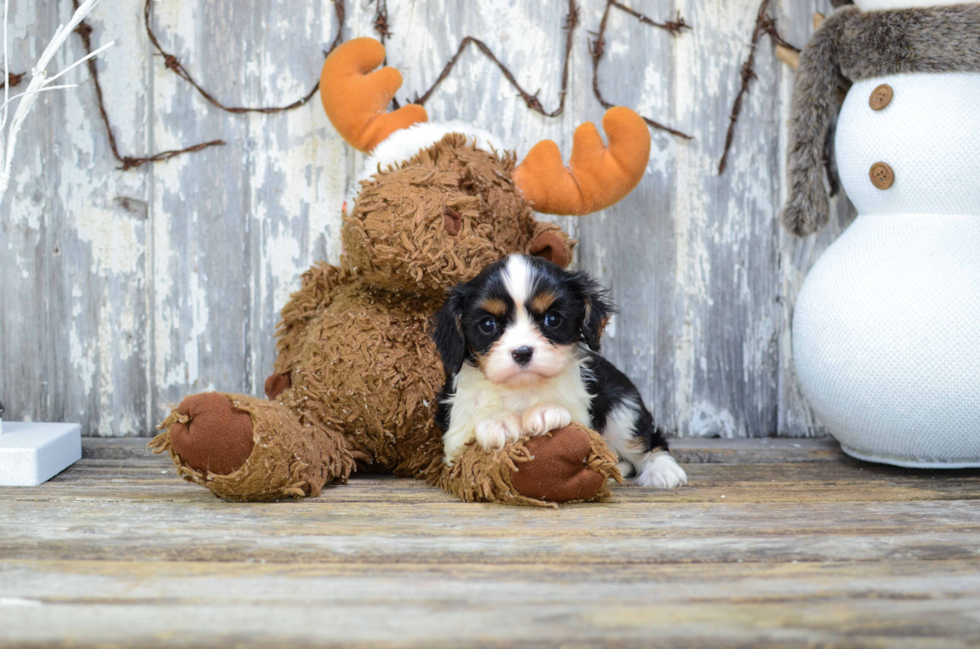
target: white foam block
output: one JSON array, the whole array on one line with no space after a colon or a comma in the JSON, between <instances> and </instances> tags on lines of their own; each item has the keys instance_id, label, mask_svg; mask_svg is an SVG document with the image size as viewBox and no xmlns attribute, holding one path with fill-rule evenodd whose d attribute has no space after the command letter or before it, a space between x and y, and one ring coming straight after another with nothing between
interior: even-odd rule
<instances>
[{"instance_id":1,"label":"white foam block","mask_svg":"<svg viewBox=\"0 0 980 649\"><path fill-rule=\"evenodd\" d=\"M0 436L0 486L38 486L81 459L81 431L80 424L4 422Z\"/></svg>"}]
</instances>

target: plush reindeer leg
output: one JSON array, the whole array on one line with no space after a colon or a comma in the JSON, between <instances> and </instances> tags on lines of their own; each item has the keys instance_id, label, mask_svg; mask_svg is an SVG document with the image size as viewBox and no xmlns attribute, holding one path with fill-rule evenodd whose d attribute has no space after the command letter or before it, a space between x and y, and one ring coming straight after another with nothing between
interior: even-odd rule
<instances>
[{"instance_id":1,"label":"plush reindeer leg","mask_svg":"<svg viewBox=\"0 0 980 649\"><path fill-rule=\"evenodd\" d=\"M271 402L246 396L221 393L203 393L185 398L158 427L163 430L150 444L156 453L168 451L183 478L210 489L215 495L229 500L252 501L269 501L287 497L318 496L325 484L335 481L345 482L355 465L342 434L338 431L304 422L280 401Z\"/></svg>"},{"instance_id":2,"label":"plush reindeer leg","mask_svg":"<svg viewBox=\"0 0 980 649\"><path fill-rule=\"evenodd\" d=\"M559 503L601 501L610 497L609 480L622 481L615 456L598 434L576 423L541 437L525 438L498 451L487 451L475 444L469 446L451 467L446 467L433 482L466 502L495 502L516 505L552 507Z\"/></svg>"}]
</instances>

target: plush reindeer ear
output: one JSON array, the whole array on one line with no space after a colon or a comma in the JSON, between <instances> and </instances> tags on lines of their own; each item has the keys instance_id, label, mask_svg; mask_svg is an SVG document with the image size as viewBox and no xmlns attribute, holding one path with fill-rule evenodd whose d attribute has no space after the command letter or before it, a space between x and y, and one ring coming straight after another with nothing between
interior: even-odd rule
<instances>
[{"instance_id":1,"label":"plush reindeer ear","mask_svg":"<svg viewBox=\"0 0 980 649\"><path fill-rule=\"evenodd\" d=\"M567 267L571 260L572 250L576 242L570 239L566 233L555 227L545 229L539 227L539 231L528 246L527 253L532 256L540 257L563 268ZM538 224L540 226L553 224Z\"/></svg>"},{"instance_id":2,"label":"plush reindeer ear","mask_svg":"<svg viewBox=\"0 0 980 649\"><path fill-rule=\"evenodd\" d=\"M608 300L607 293L598 282L585 273L580 272L573 275L571 282L574 289L582 300L585 306L582 328L583 340L594 353L600 351L602 333L615 309Z\"/></svg>"},{"instance_id":3,"label":"plush reindeer ear","mask_svg":"<svg viewBox=\"0 0 980 649\"><path fill-rule=\"evenodd\" d=\"M443 308L435 315L435 325L432 337L438 351L443 362L445 374L449 377L453 376L459 372L467 354L467 347L462 328L462 315L467 301L468 295L464 285L459 285L449 290Z\"/></svg>"}]
</instances>

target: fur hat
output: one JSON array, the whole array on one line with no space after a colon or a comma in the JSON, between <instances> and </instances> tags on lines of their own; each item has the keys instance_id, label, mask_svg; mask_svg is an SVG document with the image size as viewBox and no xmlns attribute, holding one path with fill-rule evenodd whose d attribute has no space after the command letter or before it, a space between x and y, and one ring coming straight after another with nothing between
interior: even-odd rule
<instances>
[{"instance_id":1,"label":"fur hat","mask_svg":"<svg viewBox=\"0 0 980 649\"><path fill-rule=\"evenodd\" d=\"M823 179L824 145L830 123L837 109L837 88L842 78L853 82L880 76L909 73L980 72L980 4L951 4L949 0L857 0L857 5L839 8L822 23L801 54L793 93L789 140L788 165L789 197L781 218L785 227L795 235L804 236L819 230L829 220L829 202Z\"/></svg>"}]
</instances>

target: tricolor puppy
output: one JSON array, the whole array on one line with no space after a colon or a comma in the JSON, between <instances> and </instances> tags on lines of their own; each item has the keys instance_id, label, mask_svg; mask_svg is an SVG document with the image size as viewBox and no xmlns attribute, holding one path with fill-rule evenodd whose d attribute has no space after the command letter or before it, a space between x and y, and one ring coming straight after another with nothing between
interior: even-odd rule
<instances>
[{"instance_id":1,"label":"tricolor puppy","mask_svg":"<svg viewBox=\"0 0 980 649\"><path fill-rule=\"evenodd\" d=\"M686 474L669 453L666 440L643 403L637 389L627 377L598 354L602 330L612 309L597 283L584 273L570 273L542 258L514 255L488 266L475 279L452 289L436 319L434 339L444 364L447 382L440 397L437 421L444 434L445 461L451 465L473 439L485 449L499 449L524 435L539 436L576 422L600 432L620 459L619 467L624 476L637 475L637 484L669 489L687 483Z\"/></svg>"}]
</instances>

